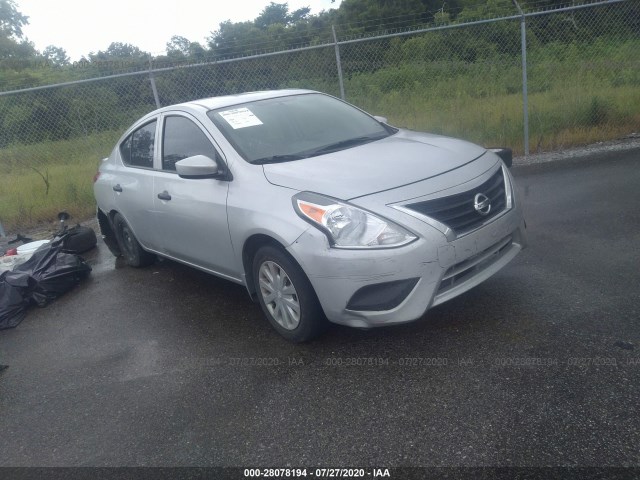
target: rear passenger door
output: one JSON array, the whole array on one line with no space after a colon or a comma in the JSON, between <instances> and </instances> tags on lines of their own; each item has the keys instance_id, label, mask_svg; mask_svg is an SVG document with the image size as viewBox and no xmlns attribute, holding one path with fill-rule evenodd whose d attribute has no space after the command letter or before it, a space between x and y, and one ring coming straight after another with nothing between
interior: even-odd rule
<instances>
[{"instance_id":1,"label":"rear passenger door","mask_svg":"<svg viewBox=\"0 0 640 480\"><path fill-rule=\"evenodd\" d=\"M133 130L119 145L119 151L121 163L117 169L117 174L113 176L111 187L115 195L114 202L116 210L122 214L134 233L139 242L146 248L155 250L157 246L152 216L154 206L153 197L154 187L154 162L157 146L156 142L158 122L157 118L150 120Z\"/></svg>"},{"instance_id":2,"label":"rear passenger door","mask_svg":"<svg viewBox=\"0 0 640 480\"><path fill-rule=\"evenodd\" d=\"M195 155L205 155L219 163L226 161L210 136L197 119L184 112L168 112L162 116L161 144L160 149L161 171L156 173L154 192L154 221L160 245L160 251L164 254L225 276L237 279L239 275L236 269L227 220L226 200L229 186L228 181L210 178L204 179L185 179L178 176L175 167L177 161Z\"/></svg>"}]
</instances>

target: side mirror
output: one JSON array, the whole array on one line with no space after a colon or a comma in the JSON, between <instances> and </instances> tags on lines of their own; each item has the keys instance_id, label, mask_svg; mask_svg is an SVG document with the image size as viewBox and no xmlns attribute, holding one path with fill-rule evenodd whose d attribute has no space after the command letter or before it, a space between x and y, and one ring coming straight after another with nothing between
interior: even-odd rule
<instances>
[{"instance_id":1,"label":"side mirror","mask_svg":"<svg viewBox=\"0 0 640 480\"><path fill-rule=\"evenodd\" d=\"M195 155L178 161L175 163L176 171L181 178L191 179L214 178L219 178L223 172L221 172L216 162L210 158L204 155Z\"/></svg>"},{"instance_id":2,"label":"side mirror","mask_svg":"<svg viewBox=\"0 0 640 480\"><path fill-rule=\"evenodd\" d=\"M388 119L386 117L380 116L373 116L373 118L377 120L377 121L381 123L386 124L388 123Z\"/></svg>"},{"instance_id":3,"label":"side mirror","mask_svg":"<svg viewBox=\"0 0 640 480\"><path fill-rule=\"evenodd\" d=\"M494 153L501 158L507 167L510 168L513 162L513 158L512 149L504 147L502 148L489 148L488 150Z\"/></svg>"}]
</instances>

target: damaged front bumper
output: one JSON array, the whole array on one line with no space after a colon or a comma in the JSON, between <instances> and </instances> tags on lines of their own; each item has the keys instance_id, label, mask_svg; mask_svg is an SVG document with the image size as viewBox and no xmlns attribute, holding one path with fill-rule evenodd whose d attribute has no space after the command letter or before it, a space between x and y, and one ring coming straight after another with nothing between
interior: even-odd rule
<instances>
[{"instance_id":1,"label":"damaged front bumper","mask_svg":"<svg viewBox=\"0 0 640 480\"><path fill-rule=\"evenodd\" d=\"M431 307L452 299L482 282L505 266L526 246L525 225L519 208L515 208L474 232L450 241L440 232L426 225L418 240L401 248L372 250L351 250L330 248L323 234L314 229L308 230L287 249L306 272L328 319L334 323L364 328L409 322L419 318Z\"/></svg>"}]
</instances>

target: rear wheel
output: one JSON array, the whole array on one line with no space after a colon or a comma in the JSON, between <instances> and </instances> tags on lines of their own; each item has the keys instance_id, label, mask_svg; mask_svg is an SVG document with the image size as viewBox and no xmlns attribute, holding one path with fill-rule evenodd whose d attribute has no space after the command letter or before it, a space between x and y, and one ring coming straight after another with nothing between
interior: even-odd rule
<instances>
[{"instance_id":1,"label":"rear wheel","mask_svg":"<svg viewBox=\"0 0 640 480\"><path fill-rule=\"evenodd\" d=\"M155 255L148 252L143 249L137 240L133 232L123 217L118 213L116 213L113 220L116 239L120 250L128 265L135 267L140 267L152 264L156 259Z\"/></svg>"},{"instance_id":2,"label":"rear wheel","mask_svg":"<svg viewBox=\"0 0 640 480\"><path fill-rule=\"evenodd\" d=\"M284 252L280 249L272 246L264 246L257 251L253 263L253 277L259 302L264 313L271 324L284 338L294 342L302 342L310 340L318 335L326 328L327 322L312 286L301 268Z\"/></svg>"}]
</instances>

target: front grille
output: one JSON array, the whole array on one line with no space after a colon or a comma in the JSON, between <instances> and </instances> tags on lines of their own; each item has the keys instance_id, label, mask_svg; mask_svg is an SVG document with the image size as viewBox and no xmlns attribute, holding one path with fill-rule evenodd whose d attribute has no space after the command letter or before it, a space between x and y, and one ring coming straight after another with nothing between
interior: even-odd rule
<instances>
[{"instance_id":1,"label":"front grille","mask_svg":"<svg viewBox=\"0 0 640 480\"><path fill-rule=\"evenodd\" d=\"M436 220L452 229L458 235L466 233L476 228L486 221L500 214L505 208L506 204L505 185L502 167L497 172L482 184L466 192L417 203L405 205L410 209ZM491 203L491 208L488 214L483 215L476 210L474 206L475 196L480 193L489 198Z\"/></svg>"}]
</instances>

